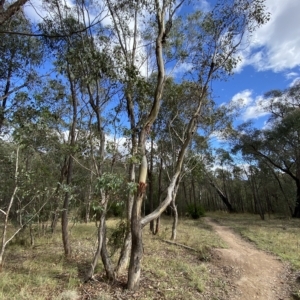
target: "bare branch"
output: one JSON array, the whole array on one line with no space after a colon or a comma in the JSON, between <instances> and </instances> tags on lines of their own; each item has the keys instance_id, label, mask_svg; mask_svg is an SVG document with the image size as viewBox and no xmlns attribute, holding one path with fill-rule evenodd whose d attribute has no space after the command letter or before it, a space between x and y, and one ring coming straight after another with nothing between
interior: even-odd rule
<instances>
[{"instance_id":1,"label":"bare branch","mask_svg":"<svg viewBox=\"0 0 300 300\"><path fill-rule=\"evenodd\" d=\"M98 175L90 169L86 167L78 161L75 157L71 155L71 156L74 160L76 163L77 163L83 168L87 170L93 174L94 175Z\"/></svg>"},{"instance_id":2,"label":"bare branch","mask_svg":"<svg viewBox=\"0 0 300 300\"><path fill-rule=\"evenodd\" d=\"M28 0L18 0L14 3L9 6L8 7L5 11L3 7L4 6L5 0L2 0L0 3L0 25L1 25L8 20L15 14L16 14L19 10Z\"/></svg>"}]
</instances>

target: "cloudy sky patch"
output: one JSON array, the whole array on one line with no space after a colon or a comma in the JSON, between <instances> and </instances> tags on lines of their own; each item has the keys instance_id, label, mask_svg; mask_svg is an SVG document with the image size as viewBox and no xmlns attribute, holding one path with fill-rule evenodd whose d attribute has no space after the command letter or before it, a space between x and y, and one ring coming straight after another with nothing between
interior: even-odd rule
<instances>
[{"instance_id":1,"label":"cloudy sky patch","mask_svg":"<svg viewBox=\"0 0 300 300\"><path fill-rule=\"evenodd\" d=\"M238 66L237 71L248 65L254 66L257 71L271 70L277 72L296 67L300 65L300 25L299 20L300 4L300 0L266 0L266 6L271 15L270 21L254 32L253 37L252 35L250 46L246 49L240 52L241 62Z\"/></svg>"}]
</instances>

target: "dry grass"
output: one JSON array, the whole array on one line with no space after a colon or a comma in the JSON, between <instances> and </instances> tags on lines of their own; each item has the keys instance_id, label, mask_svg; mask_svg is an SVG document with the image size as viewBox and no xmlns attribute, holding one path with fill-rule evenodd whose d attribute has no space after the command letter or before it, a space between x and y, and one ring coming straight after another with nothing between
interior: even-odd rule
<instances>
[{"instance_id":1,"label":"dry grass","mask_svg":"<svg viewBox=\"0 0 300 300\"><path fill-rule=\"evenodd\" d=\"M146 229L144 233L145 239L145 247L144 270L146 274L151 274L154 279L156 287L160 289L164 296L164 299L200 299L201 294L205 289L206 282L209 278L209 273L205 261L209 260L210 253L209 250L213 247L224 247L225 245L216 234L212 232L210 227L203 223L202 220L197 221L189 220L183 220L179 222L177 236L177 242L193 248L199 252L192 252L175 245L170 245L162 242L162 240L170 238L171 234L171 227L170 220L163 220L161 227L161 232L159 237L153 237ZM150 294L147 299L155 299Z\"/></svg>"},{"instance_id":2,"label":"dry grass","mask_svg":"<svg viewBox=\"0 0 300 300\"><path fill-rule=\"evenodd\" d=\"M219 299L218 294L227 290L226 281L211 272L210 255L210 248L227 246L201 219L196 221L185 219L179 221L176 242L193 248L197 251L191 251L176 245L167 244L162 240L168 240L171 235L172 219L162 219L160 234L154 237L149 231L148 226L144 229L144 254L140 291L133 293L124 289L126 282L126 272L114 283L106 282L102 266L100 262L96 270L97 274L95 282L83 283L82 278L92 258L96 245L96 229L95 224L77 224L72 228L70 237L73 251L72 258L67 260L63 254L60 229L53 235L49 232L42 236L36 235L36 242L34 248L29 245L30 238L27 230L7 248L5 259L4 269L0 276L0 299L58 299L62 300L95 299L109 300L116 299ZM300 220L286 219L275 217L262 221L258 216L216 213L209 216L220 223L231 227L246 238L256 243L259 248L269 251L290 262L295 269L300 269L300 235L299 230ZM108 237L113 231L120 220L113 219L108 222ZM117 254L111 258L116 261Z\"/></svg>"},{"instance_id":3,"label":"dry grass","mask_svg":"<svg viewBox=\"0 0 300 300\"><path fill-rule=\"evenodd\" d=\"M130 292L125 289L126 279L126 273L122 274L115 283L106 282L102 266L100 261L96 270L96 282L82 283L83 274L86 270L92 258L96 245L96 229L95 224L77 224L72 228L70 237L73 251L72 258L68 260L64 259L60 230L53 235L49 232L40 236L36 235L36 242L34 248L29 245L29 232L26 231L7 248L4 269L0 276L0 299L58 299L62 300L97 299L103 300L124 299L219 299L219 295L226 297L226 280L212 272L211 255L210 249L216 247L226 247L223 241L201 219L196 221L185 219L179 221L176 242L193 248L197 251L191 251L176 245L167 244L162 240L168 240L171 235L172 219L162 219L160 234L154 237L149 231L148 225L144 230L144 256L140 290L136 292ZM295 268L300 269L299 257L300 253L300 220L283 219L274 217L265 221L261 221L258 216L217 213L209 215L220 223L231 227L245 237L255 242L260 248L269 251L290 262ZM113 219L108 221L109 228L108 237L117 226L119 220ZM116 261L117 254L111 258Z\"/></svg>"},{"instance_id":4,"label":"dry grass","mask_svg":"<svg viewBox=\"0 0 300 300\"><path fill-rule=\"evenodd\" d=\"M0 299L59 299L63 300L88 299L149 299L200 299L209 276L205 260L209 260L209 248L214 247L224 247L223 243L211 230L208 226L199 221L185 220L179 222L177 242L195 248L198 252L190 251L177 246L164 243L161 239L168 239L171 234L171 219L162 220L161 231L157 237L149 233L148 227L144 229L144 253L142 279L140 292L130 293L123 289L126 281L126 274L120 278L120 282L113 284L106 283L102 276L98 275L99 282L92 282L85 284L81 281L82 275L92 258L96 244L96 228L94 224L76 224L71 231L71 242L73 250L72 259L66 260L63 255L63 251L60 232L59 230L53 235L49 232L39 237L36 233L35 246L31 247L29 243L29 232L24 231L20 237L7 247L4 269L1 274L0 287ZM118 220L109 220L108 225L111 231L116 227ZM103 269L100 262L96 271L103 275ZM112 260L117 260L115 255Z\"/></svg>"},{"instance_id":5,"label":"dry grass","mask_svg":"<svg viewBox=\"0 0 300 300\"><path fill-rule=\"evenodd\" d=\"M76 290L80 284L80 279L78 276L78 269L76 259L67 260L64 258L61 238L59 230L53 236L50 232L43 236L36 235L36 242L32 248L29 244L30 239L29 232L25 231L7 247L4 264L4 269L1 274L0 287L0 299L59 299L72 300L76 299ZM75 245L74 258L76 258L76 245L77 241L72 237L72 244ZM76 232L83 225L75 226L72 232ZM81 256L80 260L85 259Z\"/></svg>"},{"instance_id":6,"label":"dry grass","mask_svg":"<svg viewBox=\"0 0 300 300\"><path fill-rule=\"evenodd\" d=\"M231 227L243 236L256 244L258 248L268 251L276 255L282 259L289 262L295 270L300 270L300 230L299 232L300 224L300 220L296 219L286 218L278 216L266 216L266 220L261 220L258 215L242 214L214 213L209 216L221 224Z\"/></svg>"}]
</instances>

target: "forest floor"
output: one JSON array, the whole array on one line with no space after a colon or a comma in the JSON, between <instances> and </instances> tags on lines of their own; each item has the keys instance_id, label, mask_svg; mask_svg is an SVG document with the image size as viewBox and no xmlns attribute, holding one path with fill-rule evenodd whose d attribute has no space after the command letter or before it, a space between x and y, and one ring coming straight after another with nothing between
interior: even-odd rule
<instances>
[{"instance_id":1,"label":"forest floor","mask_svg":"<svg viewBox=\"0 0 300 300\"><path fill-rule=\"evenodd\" d=\"M254 299L269 300L277 300L300 299L300 220L272 217L264 221L253 215L215 213L199 220L179 219L176 244L170 244L171 226L172 221L169 217L162 219L159 235L153 236L147 227L143 230L144 250L140 288L137 292L131 292L126 289L126 271L114 282L107 282L100 261L97 267L94 281L82 282L95 250L97 230L94 223L75 223L70 226L70 235L73 252L71 259L64 259L60 232L52 233L35 227L35 245L29 245L30 235L26 230L7 248L4 264L4 269L0 275L0 299L61 300L136 300L172 299L181 300L250 300ZM108 237L111 241L112 234L121 220L115 219L108 219ZM111 258L115 264L118 256L117 250ZM111 253L115 252L110 242Z\"/></svg>"},{"instance_id":2,"label":"forest floor","mask_svg":"<svg viewBox=\"0 0 300 300\"><path fill-rule=\"evenodd\" d=\"M209 217L202 219L198 226L204 228L217 235L219 244L209 248L200 249L200 256L186 249L181 249L179 245L191 245L191 241L181 240L172 246L166 244L163 251L157 247L153 254L146 251L147 258L152 255L150 262L151 267L147 264L142 278L140 292L132 293L119 290L119 294L115 292L113 299L177 299L226 300L278 300L299 299L299 272L292 268L290 264L269 252L258 249L254 243L244 238L237 232ZM186 220L178 227L185 226L189 222L194 225L198 224ZM167 266L171 263L170 258L174 263L174 269L170 270ZM186 279L181 281L174 281L174 276ZM195 280L194 272L198 273L199 281ZM162 268L166 268L167 276L163 273ZM181 262L181 266L176 266L176 261ZM211 242L212 236L206 238ZM199 239L199 236L194 236L194 239ZM275 223L270 223L273 228ZM151 294L146 294L150 290ZM189 234L193 234L190 230ZM180 235L182 240L182 232Z\"/></svg>"},{"instance_id":3,"label":"forest floor","mask_svg":"<svg viewBox=\"0 0 300 300\"><path fill-rule=\"evenodd\" d=\"M227 298L232 300L237 299L249 300L256 299L264 300L287 299L291 299L290 282L290 278L291 274L289 268L276 257L261 250L258 250L254 245L249 242L244 240L230 229L227 227L216 224L212 219L206 217L206 221L226 243L229 247L226 249L215 249L212 251L214 260L212 262L217 273L223 273L225 281L230 282L231 288L228 292Z\"/></svg>"}]
</instances>

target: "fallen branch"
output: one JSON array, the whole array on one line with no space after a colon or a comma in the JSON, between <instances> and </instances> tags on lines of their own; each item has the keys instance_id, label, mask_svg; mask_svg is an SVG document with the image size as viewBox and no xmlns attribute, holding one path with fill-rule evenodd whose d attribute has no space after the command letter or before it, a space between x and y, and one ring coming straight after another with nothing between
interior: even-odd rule
<instances>
[{"instance_id":1,"label":"fallen branch","mask_svg":"<svg viewBox=\"0 0 300 300\"><path fill-rule=\"evenodd\" d=\"M178 243L167 240L160 240L162 241L169 244L174 245L190 250L195 252L199 252L199 251L191 247L187 246L183 244Z\"/></svg>"}]
</instances>

